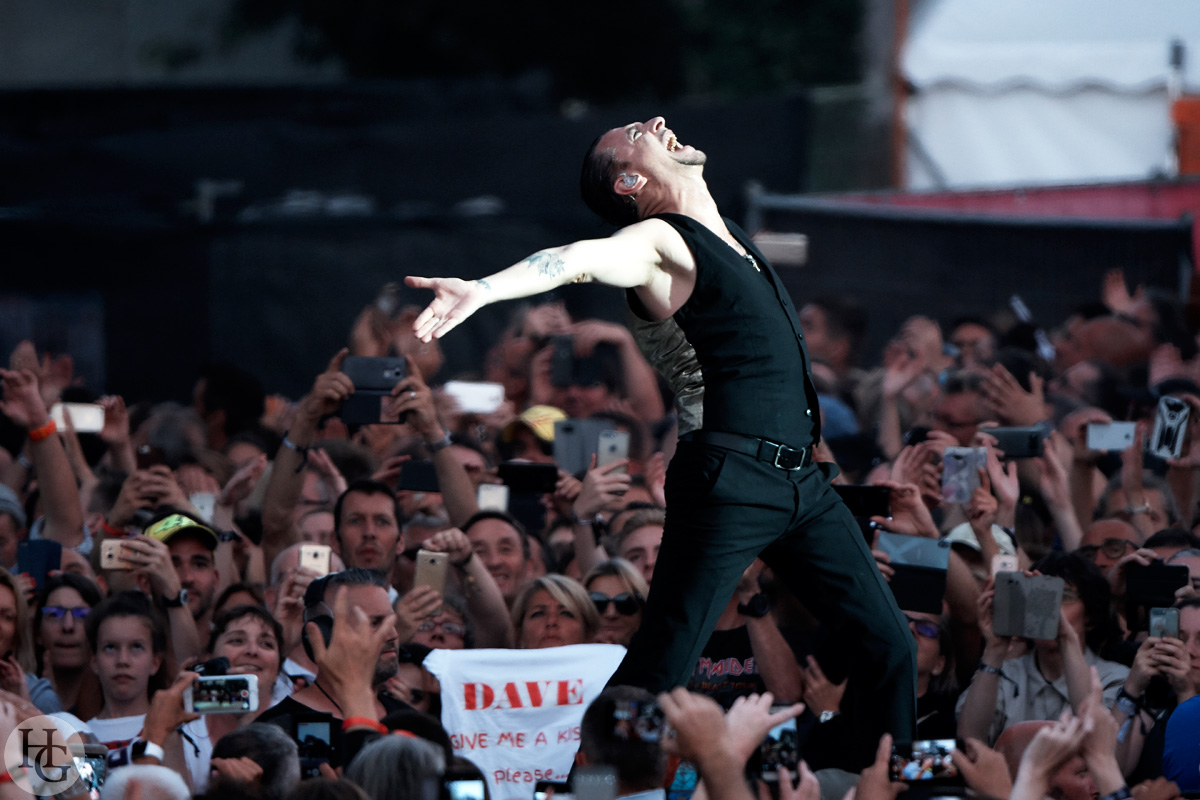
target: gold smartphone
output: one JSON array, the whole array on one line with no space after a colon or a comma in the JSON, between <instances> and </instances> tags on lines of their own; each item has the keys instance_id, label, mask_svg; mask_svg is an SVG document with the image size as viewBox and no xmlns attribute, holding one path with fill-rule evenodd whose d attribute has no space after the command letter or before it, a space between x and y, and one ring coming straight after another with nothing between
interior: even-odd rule
<instances>
[{"instance_id":1,"label":"gold smartphone","mask_svg":"<svg viewBox=\"0 0 1200 800\"><path fill-rule=\"evenodd\" d=\"M100 566L102 570L128 570L133 569L134 565L122 558L123 539L106 539L101 542L100 559Z\"/></svg>"},{"instance_id":2,"label":"gold smartphone","mask_svg":"<svg viewBox=\"0 0 1200 800\"><path fill-rule=\"evenodd\" d=\"M449 562L449 557L447 553L420 549L417 555L413 586L431 586L440 596L444 596L444 592ZM441 606L431 614L435 616L441 612Z\"/></svg>"}]
</instances>

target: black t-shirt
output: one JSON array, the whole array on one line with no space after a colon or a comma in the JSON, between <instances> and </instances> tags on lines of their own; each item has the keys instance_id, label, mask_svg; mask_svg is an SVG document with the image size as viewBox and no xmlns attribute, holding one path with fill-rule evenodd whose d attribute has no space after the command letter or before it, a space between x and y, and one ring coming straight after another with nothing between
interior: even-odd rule
<instances>
[{"instance_id":1,"label":"black t-shirt","mask_svg":"<svg viewBox=\"0 0 1200 800\"><path fill-rule=\"evenodd\" d=\"M689 691L709 696L727 710L738 697L756 693L761 694L766 691L766 685L757 670L747 628L743 625L733 629L714 631L702 651L700 659L695 666L687 687Z\"/></svg>"},{"instance_id":2,"label":"black t-shirt","mask_svg":"<svg viewBox=\"0 0 1200 800\"><path fill-rule=\"evenodd\" d=\"M255 721L274 724L284 729L298 745L301 764L302 777L319 777L318 765L322 762L330 763L333 767L343 766L342 719L330 713L316 710L288 696L258 716ZM411 706L381 692L377 697L383 705L387 714L412 708Z\"/></svg>"}]
</instances>

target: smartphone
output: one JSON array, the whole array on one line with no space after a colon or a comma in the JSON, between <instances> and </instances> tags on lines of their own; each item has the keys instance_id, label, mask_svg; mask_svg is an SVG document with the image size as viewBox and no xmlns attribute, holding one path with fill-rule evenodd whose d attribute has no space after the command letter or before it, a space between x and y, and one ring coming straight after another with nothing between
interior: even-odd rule
<instances>
[{"instance_id":1,"label":"smartphone","mask_svg":"<svg viewBox=\"0 0 1200 800\"><path fill-rule=\"evenodd\" d=\"M575 358L574 353L574 337L570 335L551 336L551 344L552 350L550 371L551 383L556 387L565 387L570 385L573 378Z\"/></svg>"},{"instance_id":2,"label":"smartphone","mask_svg":"<svg viewBox=\"0 0 1200 800\"><path fill-rule=\"evenodd\" d=\"M465 779L449 780L445 781L446 790L449 800L485 800L485 780L477 779Z\"/></svg>"},{"instance_id":3,"label":"smartphone","mask_svg":"<svg viewBox=\"0 0 1200 800\"><path fill-rule=\"evenodd\" d=\"M449 557L447 553L420 549L417 554L413 586L430 586L440 595L444 596L445 587ZM435 616L441 612L440 606L430 616Z\"/></svg>"},{"instance_id":4,"label":"smartphone","mask_svg":"<svg viewBox=\"0 0 1200 800\"><path fill-rule=\"evenodd\" d=\"M616 430L605 430L600 432L597 447L597 466L603 466L628 457L630 437L629 432ZM627 472L627 467L621 467L615 471L623 474Z\"/></svg>"},{"instance_id":5,"label":"smartphone","mask_svg":"<svg viewBox=\"0 0 1200 800\"><path fill-rule=\"evenodd\" d=\"M215 504L216 496L210 492L197 492L189 494L189 502L195 507L199 514L203 519L211 521L215 510Z\"/></svg>"},{"instance_id":6,"label":"smartphone","mask_svg":"<svg viewBox=\"0 0 1200 800\"><path fill-rule=\"evenodd\" d=\"M617 777L615 768L610 766L594 765L574 767L572 778L572 789L576 800L615 800L617 793Z\"/></svg>"},{"instance_id":7,"label":"smartphone","mask_svg":"<svg viewBox=\"0 0 1200 800\"><path fill-rule=\"evenodd\" d=\"M259 704L257 674L236 675L200 676L193 685L184 690L184 707L187 712L201 714L232 713L244 713L256 711Z\"/></svg>"},{"instance_id":8,"label":"smartphone","mask_svg":"<svg viewBox=\"0 0 1200 800\"><path fill-rule=\"evenodd\" d=\"M1136 422L1115 422L1111 423L1089 423L1086 427L1086 443L1089 450L1098 451L1124 451L1132 446L1136 429Z\"/></svg>"},{"instance_id":9,"label":"smartphone","mask_svg":"<svg viewBox=\"0 0 1200 800\"><path fill-rule=\"evenodd\" d=\"M1053 640L1057 638L1062 600L1065 583L1061 578L1042 575L1027 576L1019 572L999 572L996 577L993 607L993 630L997 636L1014 636L1038 640Z\"/></svg>"},{"instance_id":10,"label":"smartphone","mask_svg":"<svg viewBox=\"0 0 1200 800\"><path fill-rule=\"evenodd\" d=\"M1153 430L1147 445L1147 452L1163 459L1178 458L1181 454L1185 439L1190 407L1182 400L1168 395L1160 398L1157 408Z\"/></svg>"},{"instance_id":11,"label":"smartphone","mask_svg":"<svg viewBox=\"0 0 1200 800\"><path fill-rule=\"evenodd\" d=\"M1162 638L1163 637L1179 638L1179 609L1174 607L1164 608L1156 607L1149 610L1149 636Z\"/></svg>"},{"instance_id":12,"label":"smartphone","mask_svg":"<svg viewBox=\"0 0 1200 800\"><path fill-rule=\"evenodd\" d=\"M313 544L302 544L299 551L299 566L313 570L319 576L324 576L328 574L331 568L331 547L327 545Z\"/></svg>"},{"instance_id":13,"label":"smartphone","mask_svg":"<svg viewBox=\"0 0 1200 800\"><path fill-rule=\"evenodd\" d=\"M107 748L104 744L70 742L69 746L72 756L73 765L85 790L84 795L90 800L99 800L100 794L107 777Z\"/></svg>"},{"instance_id":14,"label":"smartphone","mask_svg":"<svg viewBox=\"0 0 1200 800\"><path fill-rule=\"evenodd\" d=\"M555 436L553 444L553 457L558 466L570 473L579 476L584 474L590 466L591 455L598 453L600 438L604 431L613 431L613 424L610 420L585 418L561 420L554 422Z\"/></svg>"},{"instance_id":15,"label":"smartphone","mask_svg":"<svg viewBox=\"0 0 1200 800\"><path fill-rule=\"evenodd\" d=\"M932 614L941 614L946 587L946 578L951 547L948 541L880 531L878 535L876 547L889 556L893 574L888 584L900 608Z\"/></svg>"},{"instance_id":16,"label":"smartphone","mask_svg":"<svg viewBox=\"0 0 1200 800\"><path fill-rule=\"evenodd\" d=\"M434 493L441 492L435 468L432 461L410 461L402 462L398 479L397 489L404 491L430 492Z\"/></svg>"},{"instance_id":17,"label":"smartphone","mask_svg":"<svg viewBox=\"0 0 1200 800\"><path fill-rule=\"evenodd\" d=\"M57 571L61 569L62 553L62 545L55 541L44 539L30 540L26 539L19 542L17 550L17 572L28 574L33 579L36 589L41 590L45 585L49 571Z\"/></svg>"},{"instance_id":18,"label":"smartphone","mask_svg":"<svg viewBox=\"0 0 1200 800\"><path fill-rule=\"evenodd\" d=\"M544 781L538 781L535 785L535 791L534 796L535 800L574 800L574 796L571 792L570 784L566 782Z\"/></svg>"},{"instance_id":19,"label":"smartphone","mask_svg":"<svg viewBox=\"0 0 1200 800\"><path fill-rule=\"evenodd\" d=\"M513 494L542 494L554 492L558 481L558 469L556 464L520 462L504 462L497 466L497 473L504 485L508 486Z\"/></svg>"},{"instance_id":20,"label":"smartphone","mask_svg":"<svg viewBox=\"0 0 1200 800\"><path fill-rule=\"evenodd\" d=\"M142 470L147 470L154 466L165 464L165 456L163 448L151 445L140 445L136 451L136 459L137 469Z\"/></svg>"},{"instance_id":21,"label":"smartphone","mask_svg":"<svg viewBox=\"0 0 1200 800\"><path fill-rule=\"evenodd\" d=\"M343 403L339 413L342 420L348 424L397 424L405 421L406 414L398 414L391 411L391 392L395 385L407 376L407 362L402 357L379 357L349 356L343 360L342 372L350 378L356 390Z\"/></svg>"},{"instance_id":22,"label":"smartphone","mask_svg":"<svg viewBox=\"0 0 1200 800\"><path fill-rule=\"evenodd\" d=\"M455 400L460 412L466 414L488 414L497 410L503 403L505 399L503 384L486 382L448 381L443 386L444 392Z\"/></svg>"},{"instance_id":23,"label":"smartphone","mask_svg":"<svg viewBox=\"0 0 1200 800\"><path fill-rule=\"evenodd\" d=\"M51 418L59 428L65 430L64 407L70 417L72 425L77 433L99 433L104 427L104 407L98 404L86 403L69 403L55 403L50 410Z\"/></svg>"},{"instance_id":24,"label":"smartphone","mask_svg":"<svg viewBox=\"0 0 1200 800\"><path fill-rule=\"evenodd\" d=\"M118 538L107 538L102 541L100 547L100 565L102 570L132 570L135 566L122 558L122 552L123 540Z\"/></svg>"},{"instance_id":25,"label":"smartphone","mask_svg":"<svg viewBox=\"0 0 1200 800\"><path fill-rule=\"evenodd\" d=\"M510 487L503 484L484 484L480 485L477 490L477 503L480 511L494 510L499 511L508 511Z\"/></svg>"},{"instance_id":26,"label":"smartphone","mask_svg":"<svg viewBox=\"0 0 1200 800\"><path fill-rule=\"evenodd\" d=\"M994 582L998 573L1003 572L1014 572L1019 570L1019 562L1016 556L997 554L992 559L990 575Z\"/></svg>"},{"instance_id":27,"label":"smartphone","mask_svg":"<svg viewBox=\"0 0 1200 800\"><path fill-rule=\"evenodd\" d=\"M1040 426L1029 426L1025 427L997 427L983 429L983 432L992 436L997 440L997 448L1003 452L1006 459L1013 459L1039 457L1043 454L1045 429Z\"/></svg>"},{"instance_id":28,"label":"smartphone","mask_svg":"<svg viewBox=\"0 0 1200 800\"><path fill-rule=\"evenodd\" d=\"M944 501L949 503L964 504L969 502L972 494L980 485L978 470L986 466L986 448L978 447L948 447L944 449L943 459L942 492Z\"/></svg>"},{"instance_id":29,"label":"smartphone","mask_svg":"<svg viewBox=\"0 0 1200 800\"><path fill-rule=\"evenodd\" d=\"M860 519L877 516L890 517L890 488L885 486L865 485L834 484L833 487L853 516Z\"/></svg>"},{"instance_id":30,"label":"smartphone","mask_svg":"<svg viewBox=\"0 0 1200 800\"><path fill-rule=\"evenodd\" d=\"M665 714L656 701L643 702L628 700L615 700L612 716L613 734L616 738L627 741L640 741L650 743L660 742L667 728Z\"/></svg>"},{"instance_id":31,"label":"smartphone","mask_svg":"<svg viewBox=\"0 0 1200 800\"><path fill-rule=\"evenodd\" d=\"M952 739L916 740L910 746L894 745L889 765L889 776L892 781L912 782L917 781L933 781L954 782L960 780L959 770L952 760L951 755L957 748L956 740Z\"/></svg>"},{"instance_id":32,"label":"smartphone","mask_svg":"<svg viewBox=\"0 0 1200 800\"><path fill-rule=\"evenodd\" d=\"M1182 564L1166 564L1158 559L1147 565L1128 563L1125 569L1127 602L1130 606L1157 607L1167 608L1175 603L1175 592L1190 582L1190 573L1188 567ZM1139 630L1144 629L1139 627L1130 630Z\"/></svg>"},{"instance_id":33,"label":"smartphone","mask_svg":"<svg viewBox=\"0 0 1200 800\"><path fill-rule=\"evenodd\" d=\"M339 731L335 732L331 728L331 723L326 719L307 719L301 718L296 720L295 739L297 743L301 770L301 777L305 779L321 777L320 764L324 763L331 764L336 762Z\"/></svg>"},{"instance_id":34,"label":"smartphone","mask_svg":"<svg viewBox=\"0 0 1200 800\"><path fill-rule=\"evenodd\" d=\"M801 756L795 717L774 727L769 731L759 747L760 763L760 777L764 782L773 783L778 782L778 770L782 767L787 769L795 777ZM772 709L777 710L784 707L780 706Z\"/></svg>"}]
</instances>

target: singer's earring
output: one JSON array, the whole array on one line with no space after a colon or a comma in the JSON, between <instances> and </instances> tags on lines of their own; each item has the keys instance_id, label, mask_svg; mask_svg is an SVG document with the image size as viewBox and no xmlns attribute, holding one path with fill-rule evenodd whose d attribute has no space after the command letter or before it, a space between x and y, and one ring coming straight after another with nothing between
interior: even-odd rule
<instances>
[{"instance_id":1,"label":"singer's earring","mask_svg":"<svg viewBox=\"0 0 1200 800\"><path fill-rule=\"evenodd\" d=\"M624 173L620 173L619 177L623 178L623 183L626 188L633 188L637 183L637 176L629 176Z\"/></svg>"}]
</instances>

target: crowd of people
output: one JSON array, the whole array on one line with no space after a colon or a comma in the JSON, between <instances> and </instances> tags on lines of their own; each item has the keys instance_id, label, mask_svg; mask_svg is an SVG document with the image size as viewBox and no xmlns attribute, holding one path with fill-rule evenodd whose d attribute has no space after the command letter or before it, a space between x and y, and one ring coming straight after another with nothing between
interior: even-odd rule
<instances>
[{"instance_id":1,"label":"crowd of people","mask_svg":"<svg viewBox=\"0 0 1200 800\"><path fill-rule=\"evenodd\" d=\"M106 752L102 788L81 781L53 795L114 797L397 798L447 796L488 772L465 755L435 667L445 650L523 650L631 643L651 594L667 508L666 467L674 456L681 415L697 411L674 397L622 324L571 318L561 301L523 303L499 342L481 343L478 369L448 376L439 346L413 334L418 308L366 307L304 398L269 396L254 375L229 365L205 365L187 404L101 394L73 378L69 353L39 353L34 342L18 345L0 379L0 742L36 716L51 715ZM860 532L908 621L917 654L917 743L936 743L923 763L907 733L866 740L860 720L883 700L856 681L849 633L820 623L759 560L745 571L684 686L656 697L637 687L611 685L578 709L575 768L610 767L616 797L662 791L672 797L890 800L933 776L940 792L1029 800L1168 800L1200 791L1200 543L1196 535L1200 449L1200 354L1179 300L1157 289L1131 288L1115 271L1067 318L1040 329L1001 308L954 321L911 316L890 339L877 364L864 359L868 315L851 297L803 298L800 313L820 404L819 460L837 465L841 485L882 487L887 508L861 513ZM572 472L555 462L555 422L596 418L628 436L628 456ZM377 401L388 424L347 423L340 413L357 388L343 367L348 356L401 357L405 375ZM1029 638L1013 631L1007 579L1013 575L1060 578L1061 596L1051 606L1053 638ZM1178 457L1157 457L1146 450L1164 396L1190 409ZM943 487L947 448L982 448L964 503L949 501ZM940 542L944 561L919 573L882 540L896 535ZM499 506L490 492L518 464L553 465L554 487L511 484ZM449 380L500 384L504 395L489 410L464 410ZM1088 426L1136 422L1127 447L1089 448ZM992 427L1033 429L1039 445L1031 455L1005 453ZM103 425L79 432L69 409L55 423L52 408L75 402L100 406ZM0 794L29 791L22 779L38 764L8 762ZM782 726L788 731L763 780L761 741ZM445 585L422 572L428 554L441 554Z\"/></svg>"}]
</instances>

